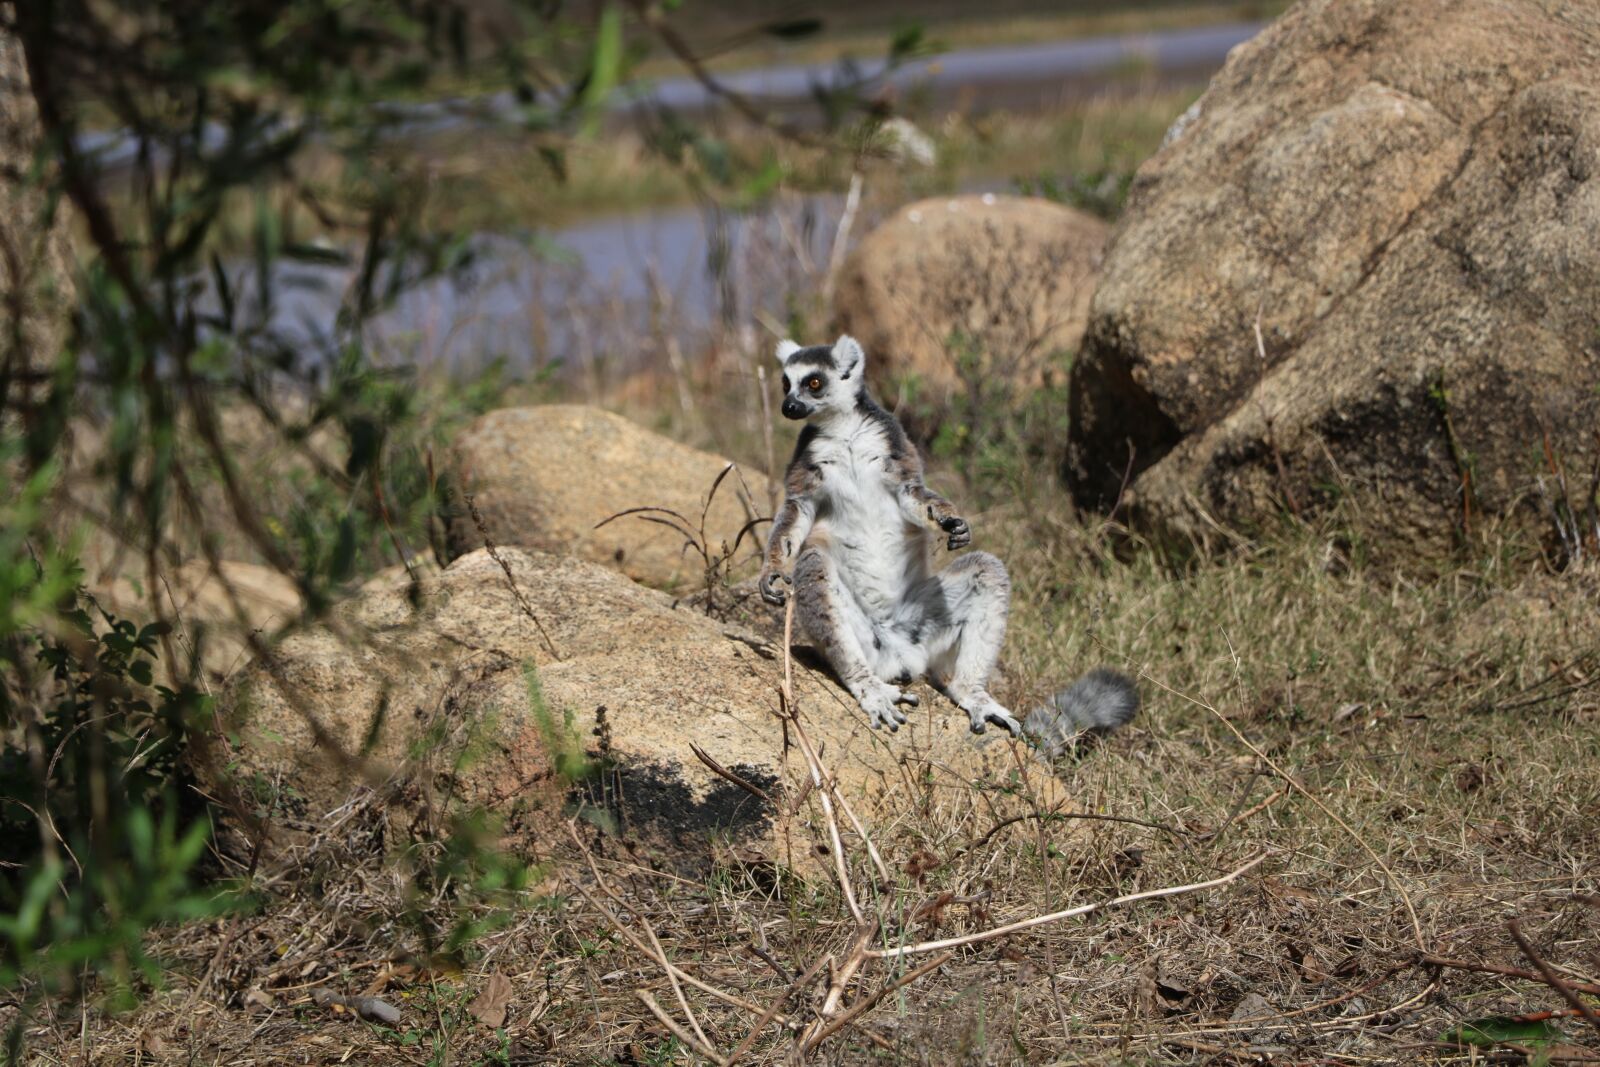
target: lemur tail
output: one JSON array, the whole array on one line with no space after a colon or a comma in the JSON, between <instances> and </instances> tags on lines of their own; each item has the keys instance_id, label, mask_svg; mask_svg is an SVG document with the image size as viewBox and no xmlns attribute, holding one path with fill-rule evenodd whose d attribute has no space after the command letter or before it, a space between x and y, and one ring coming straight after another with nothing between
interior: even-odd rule
<instances>
[{"instance_id":1,"label":"lemur tail","mask_svg":"<svg viewBox=\"0 0 1600 1067\"><path fill-rule=\"evenodd\" d=\"M1108 668L1096 668L1026 716L1022 729L1038 746L1039 754L1047 760L1053 760L1070 751L1075 741L1085 734L1104 735L1119 729L1133 718L1139 707L1139 696L1133 680L1121 673Z\"/></svg>"}]
</instances>

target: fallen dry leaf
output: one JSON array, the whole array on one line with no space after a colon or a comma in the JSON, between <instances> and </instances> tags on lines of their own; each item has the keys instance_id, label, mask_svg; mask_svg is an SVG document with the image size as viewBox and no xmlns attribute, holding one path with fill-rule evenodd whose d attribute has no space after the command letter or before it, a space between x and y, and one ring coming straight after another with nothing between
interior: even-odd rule
<instances>
[{"instance_id":1,"label":"fallen dry leaf","mask_svg":"<svg viewBox=\"0 0 1600 1067\"><path fill-rule=\"evenodd\" d=\"M156 1031L146 1029L141 1033L140 1042L140 1048L145 1054L155 1058L163 1056L167 1051L167 1044Z\"/></svg>"},{"instance_id":2,"label":"fallen dry leaf","mask_svg":"<svg viewBox=\"0 0 1600 1067\"><path fill-rule=\"evenodd\" d=\"M489 1028L498 1028L506 1022L508 1005L513 995L513 990L510 980L497 971L490 975L485 986L478 996L468 1005L468 1013Z\"/></svg>"},{"instance_id":3,"label":"fallen dry leaf","mask_svg":"<svg viewBox=\"0 0 1600 1067\"><path fill-rule=\"evenodd\" d=\"M373 996L385 992L391 984L407 982L415 976L417 968L413 965L406 963L385 965L364 990L362 995Z\"/></svg>"}]
</instances>

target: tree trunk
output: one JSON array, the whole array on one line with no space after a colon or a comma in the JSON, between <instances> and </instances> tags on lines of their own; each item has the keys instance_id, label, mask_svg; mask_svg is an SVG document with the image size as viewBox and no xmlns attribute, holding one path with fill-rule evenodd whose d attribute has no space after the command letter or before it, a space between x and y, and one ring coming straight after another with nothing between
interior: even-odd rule
<instances>
[{"instance_id":1,"label":"tree trunk","mask_svg":"<svg viewBox=\"0 0 1600 1067\"><path fill-rule=\"evenodd\" d=\"M21 46L15 38L0 31L0 413L8 421L19 414L25 427L32 421L35 398L67 338L69 317L74 297L65 208L53 202L46 190L51 169L38 155L41 134ZM0 4L0 12L8 23L13 17L10 4Z\"/></svg>"}]
</instances>

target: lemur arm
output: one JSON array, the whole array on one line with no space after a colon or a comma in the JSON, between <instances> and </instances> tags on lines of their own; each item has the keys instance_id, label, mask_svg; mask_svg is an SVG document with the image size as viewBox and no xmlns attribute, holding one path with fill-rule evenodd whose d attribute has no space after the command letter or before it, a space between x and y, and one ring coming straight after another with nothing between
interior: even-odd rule
<instances>
[{"instance_id":1,"label":"lemur arm","mask_svg":"<svg viewBox=\"0 0 1600 1067\"><path fill-rule=\"evenodd\" d=\"M924 484L919 476L902 482L897 497L902 513L910 523L935 527L948 535L948 548L954 550L969 545L971 541L970 525L958 515L953 504L941 495Z\"/></svg>"},{"instance_id":2,"label":"lemur arm","mask_svg":"<svg viewBox=\"0 0 1600 1067\"><path fill-rule=\"evenodd\" d=\"M792 565L812 527L815 517L815 504L809 495L790 492L786 497L775 518L769 537L764 564L758 585L762 597L769 603L780 606L786 601L786 593L776 584L780 578L787 583Z\"/></svg>"}]
</instances>

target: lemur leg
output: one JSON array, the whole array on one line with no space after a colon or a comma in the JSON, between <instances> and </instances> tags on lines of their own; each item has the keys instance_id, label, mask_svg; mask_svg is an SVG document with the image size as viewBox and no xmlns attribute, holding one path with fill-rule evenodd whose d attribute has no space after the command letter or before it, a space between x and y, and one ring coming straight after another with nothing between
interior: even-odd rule
<instances>
[{"instance_id":1,"label":"lemur leg","mask_svg":"<svg viewBox=\"0 0 1600 1067\"><path fill-rule=\"evenodd\" d=\"M871 624L839 581L832 560L822 548L808 544L802 551L794 567L796 609L803 628L819 648L844 685L867 714L873 728L886 724L893 731L906 721L897 704L915 702L915 697L880 679L871 668L861 642L870 640Z\"/></svg>"},{"instance_id":2,"label":"lemur leg","mask_svg":"<svg viewBox=\"0 0 1600 1067\"><path fill-rule=\"evenodd\" d=\"M930 635L934 654L930 666L930 681L968 713L972 732L981 733L991 721L1018 735L1022 724L987 692L986 684L997 662L1004 640L1009 608L1010 581L1002 561L987 553L973 552L959 558L929 581L937 584L949 623Z\"/></svg>"}]
</instances>

